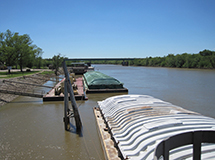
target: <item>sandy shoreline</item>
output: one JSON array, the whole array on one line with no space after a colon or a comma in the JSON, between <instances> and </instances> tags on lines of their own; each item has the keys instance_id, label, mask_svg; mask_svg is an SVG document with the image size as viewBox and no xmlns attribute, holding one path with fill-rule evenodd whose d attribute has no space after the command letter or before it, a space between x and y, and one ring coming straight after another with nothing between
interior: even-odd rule
<instances>
[{"instance_id":1,"label":"sandy shoreline","mask_svg":"<svg viewBox=\"0 0 215 160\"><path fill-rule=\"evenodd\" d=\"M28 75L28 78L19 77L7 79L0 79L0 89L5 90L13 90L23 92L29 92L33 90L36 86L22 84L14 83L3 83L3 80L7 80L30 83L35 84L41 85L43 84L51 78L49 77L53 77L56 75L46 76L48 75L37 74L39 73L32 75ZM19 96L17 95L10 94L0 93L0 107L6 104L10 102Z\"/></svg>"}]
</instances>

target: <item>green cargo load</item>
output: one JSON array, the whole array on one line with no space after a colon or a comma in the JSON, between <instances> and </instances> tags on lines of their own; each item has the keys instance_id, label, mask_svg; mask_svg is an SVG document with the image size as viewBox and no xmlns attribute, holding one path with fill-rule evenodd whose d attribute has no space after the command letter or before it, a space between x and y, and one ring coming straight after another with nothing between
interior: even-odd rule
<instances>
[{"instance_id":1,"label":"green cargo load","mask_svg":"<svg viewBox=\"0 0 215 160\"><path fill-rule=\"evenodd\" d=\"M123 87L123 83L122 83L116 79L112 77L106 75L100 72L96 71L89 71L84 74L84 81L86 89L90 90L91 89L124 89Z\"/></svg>"}]
</instances>

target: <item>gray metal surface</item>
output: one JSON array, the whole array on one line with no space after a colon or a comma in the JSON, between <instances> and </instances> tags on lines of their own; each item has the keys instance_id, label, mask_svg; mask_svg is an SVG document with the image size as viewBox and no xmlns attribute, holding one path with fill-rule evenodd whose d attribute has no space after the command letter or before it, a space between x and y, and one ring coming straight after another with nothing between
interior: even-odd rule
<instances>
[{"instance_id":1,"label":"gray metal surface","mask_svg":"<svg viewBox=\"0 0 215 160\"><path fill-rule=\"evenodd\" d=\"M170 137L181 134L190 132L203 131L215 131L215 120L212 118L203 116L197 113L190 111L184 109L180 107L164 101L145 95L123 95L119 96L111 97L103 101L99 101L98 104L101 111L109 129L111 135L117 146L122 158L137 159L154 159L154 153L156 148L161 142ZM169 155L169 159L192 159L192 145L187 145L182 147L170 150ZM215 158L215 144L202 143L202 148L201 146L202 153L201 155L202 159Z\"/></svg>"}]
</instances>

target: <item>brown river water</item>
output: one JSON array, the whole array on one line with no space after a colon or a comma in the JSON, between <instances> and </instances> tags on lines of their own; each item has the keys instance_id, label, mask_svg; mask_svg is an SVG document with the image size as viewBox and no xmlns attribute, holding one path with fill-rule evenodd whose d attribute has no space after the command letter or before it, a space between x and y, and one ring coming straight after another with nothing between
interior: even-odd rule
<instances>
[{"instance_id":1,"label":"brown river water","mask_svg":"<svg viewBox=\"0 0 215 160\"><path fill-rule=\"evenodd\" d=\"M86 101L77 101L81 118L83 125L83 130L81 135L76 134L73 130L70 132L64 130L63 117L63 102L43 102L42 99L30 97L24 97L20 96L13 101L0 108L0 160L3 159L64 159L64 160L71 159L90 159L103 160L104 156L97 131L97 128L93 111L93 107L97 106L97 101L103 100L111 96L120 95L116 93L109 93L107 94L90 94L86 95L90 98ZM196 112L215 118L215 70L178 69L146 67L128 67L116 65L92 65L99 71L115 78L123 82L125 87L129 90L129 94L144 94L152 96ZM45 85L53 86L55 82L49 81ZM36 90L43 90L46 92L50 89L38 88Z\"/></svg>"}]
</instances>

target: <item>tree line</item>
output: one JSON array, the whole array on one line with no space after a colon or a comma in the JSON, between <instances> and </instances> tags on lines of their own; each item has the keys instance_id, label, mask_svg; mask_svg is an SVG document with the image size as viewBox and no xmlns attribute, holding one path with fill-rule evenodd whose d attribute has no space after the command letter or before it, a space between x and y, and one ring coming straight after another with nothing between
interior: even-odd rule
<instances>
[{"instance_id":1,"label":"tree line","mask_svg":"<svg viewBox=\"0 0 215 160\"><path fill-rule=\"evenodd\" d=\"M161 67L165 67L184 68L191 68L210 69L215 69L215 51L206 50L206 49L202 51L201 51L197 54L190 54L186 53L174 55L175 54L168 54L167 56L161 57L151 57L141 58L137 58L134 60L130 60L128 61L128 65L133 66L142 66ZM107 61L92 61L92 63L99 64L122 64L123 61L118 60L114 60L110 61L106 60Z\"/></svg>"},{"instance_id":2,"label":"tree line","mask_svg":"<svg viewBox=\"0 0 215 160\"><path fill-rule=\"evenodd\" d=\"M168 54L167 56L161 57L153 57L155 58L149 57L141 59L135 59L134 61L130 62L130 65L143 66L148 66L163 67L167 67L186 68L193 68L210 69L214 69L215 67L215 51L206 50L206 49L202 51L201 51L197 54L190 54L186 53L174 55L175 54Z\"/></svg>"}]
</instances>

